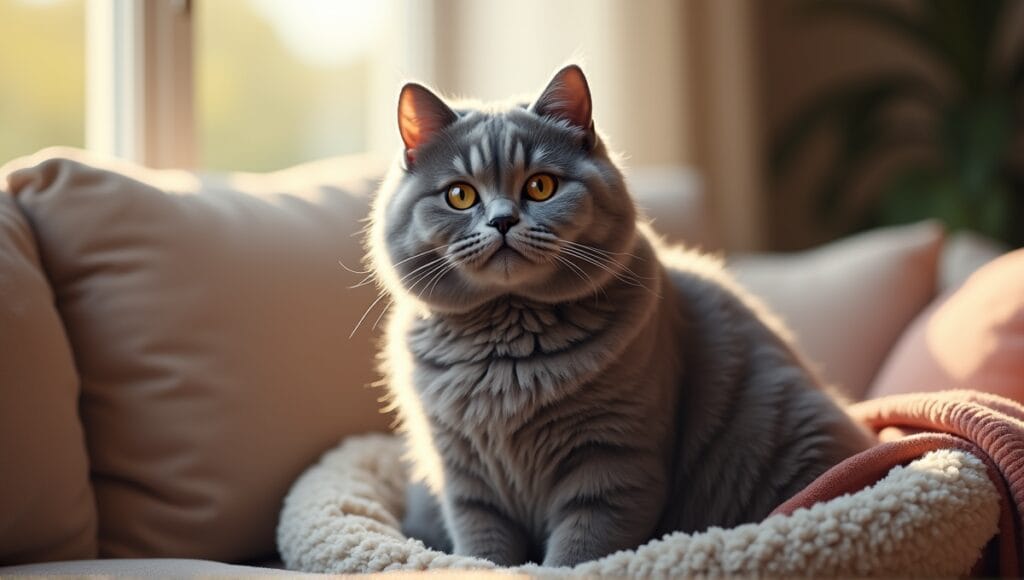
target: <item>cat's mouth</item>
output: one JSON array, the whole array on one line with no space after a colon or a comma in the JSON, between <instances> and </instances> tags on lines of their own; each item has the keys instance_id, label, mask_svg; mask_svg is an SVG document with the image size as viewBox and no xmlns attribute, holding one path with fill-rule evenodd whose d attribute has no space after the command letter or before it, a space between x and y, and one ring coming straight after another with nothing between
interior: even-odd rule
<instances>
[{"instance_id":1,"label":"cat's mouth","mask_svg":"<svg viewBox=\"0 0 1024 580\"><path fill-rule=\"evenodd\" d=\"M499 263L506 262L510 260L518 260L529 261L523 253L514 247L507 238L492 245L489 253L485 252L482 258L478 263L480 267L486 268Z\"/></svg>"},{"instance_id":2,"label":"cat's mouth","mask_svg":"<svg viewBox=\"0 0 1024 580\"><path fill-rule=\"evenodd\" d=\"M506 242L502 243L483 264L484 268L501 270L508 276L516 266L529 261L524 255Z\"/></svg>"},{"instance_id":3,"label":"cat's mouth","mask_svg":"<svg viewBox=\"0 0 1024 580\"><path fill-rule=\"evenodd\" d=\"M488 277L497 274L501 280L508 282L518 271L533 262L506 240L499 244L496 244L496 248L483 260L479 263L478 272Z\"/></svg>"},{"instance_id":4,"label":"cat's mouth","mask_svg":"<svg viewBox=\"0 0 1024 580\"><path fill-rule=\"evenodd\" d=\"M505 259L515 257L525 259L525 256L506 242L501 245L492 255L488 260L488 262L498 259Z\"/></svg>"}]
</instances>

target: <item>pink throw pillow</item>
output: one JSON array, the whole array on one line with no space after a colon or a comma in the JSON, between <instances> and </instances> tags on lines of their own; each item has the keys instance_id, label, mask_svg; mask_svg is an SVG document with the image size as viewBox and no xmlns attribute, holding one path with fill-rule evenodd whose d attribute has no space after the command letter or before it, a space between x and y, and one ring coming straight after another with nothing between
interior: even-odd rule
<instances>
[{"instance_id":1,"label":"pink throw pillow","mask_svg":"<svg viewBox=\"0 0 1024 580\"><path fill-rule=\"evenodd\" d=\"M1024 403L1024 248L1004 255L981 268L960 287L922 313L904 335L890 356L869 392L869 398L901 393L967 388L997 394Z\"/></svg>"}]
</instances>

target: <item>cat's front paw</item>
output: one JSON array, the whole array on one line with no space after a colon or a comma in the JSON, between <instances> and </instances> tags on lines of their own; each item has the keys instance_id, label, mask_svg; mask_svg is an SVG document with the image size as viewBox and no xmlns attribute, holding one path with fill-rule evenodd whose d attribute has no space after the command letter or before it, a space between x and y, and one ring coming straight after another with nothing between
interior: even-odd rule
<instances>
[{"instance_id":1,"label":"cat's front paw","mask_svg":"<svg viewBox=\"0 0 1024 580\"><path fill-rule=\"evenodd\" d=\"M594 558L578 553L574 553L570 551L566 551L558 554L551 554L544 558L543 566L548 567L562 567L571 568L583 562L589 561Z\"/></svg>"},{"instance_id":2,"label":"cat's front paw","mask_svg":"<svg viewBox=\"0 0 1024 580\"><path fill-rule=\"evenodd\" d=\"M509 567L521 565L525 563L525 558L516 551L499 549L461 549L457 545L454 551L455 555L465 556L484 559L502 567Z\"/></svg>"},{"instance_id":3,"label":"cat's front paw","mask_svg":"<svg viewBox=\"0 0 1024 580\"><path fill-rule=\"evenodd\" d=\"M595 542L593 538L577 538L571 539L563 538L559 541L550 543L542 564L547 567L564 567L571 568L581 563L598 559L615 550L610 550L599 542Z\"/></svg>"}]
</instances>

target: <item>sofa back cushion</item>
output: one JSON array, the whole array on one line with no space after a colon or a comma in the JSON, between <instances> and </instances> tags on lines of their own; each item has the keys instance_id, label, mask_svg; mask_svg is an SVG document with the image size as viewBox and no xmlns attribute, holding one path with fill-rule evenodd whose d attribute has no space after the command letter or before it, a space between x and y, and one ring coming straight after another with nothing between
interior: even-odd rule
<instances>
[{"instance_id":1,"label":"sofa back cushion","mask_svg":"<svg viewBox=\"0 0 1024 580\"><path fill-rule=\"evenodd\" d=\"M236 561L270 556L281 499L296 476L343 435L386 428L390 419L378 411L382 391L366 387L375 380L373 324L385 303L376 305L352 340L349 334L376 297L372 287L348 288L360 279L337 263L357 268L362 254L357 234L384 166L361 158L327 160L267 175L236 174L221 180L205 180L184 172L152 171L70 150L49 150L15 163L10 183L36 231L40 251L75 353L83 387L81 412L88 439L99 512L99 553L106 557L189 557ZM813 360L823 365L827 376L862 390L904 325L932 295L941 231L932 225L878 232L801 255L742 258L735 263L741 279L781 313ZM694 214L695 194L676 201L641 182L636 195L669 239L711 244L671 219L673 213Z\"/></svg>"},{"instance_id":2,"label":"sofa back cushion","mask_svg":"<svg viewBox=\"0 0 1024 580\"><path fill-rule=\"evenodd\" d=\"M989 263L969 277L962 287L953 290L917 318L892 352L870 392L871 397L914 392L926 392L953 389L972 389L1001 395L1024 403L1024 250L1015 250Z\"/></svg>"},{"instance_id":3,"label":"sofa back cushion","mask_svg":"<svg viewBox=\"0 0 1024 580\"><path fill-rule=\"evenodd\" d=\"M103 557L187 557L241 562L275 554L274 533L282 498L299 473L346 434L387 429L389 418L379 410L381 392L368 386L374 381L372 320L349 339L359 317L376 296L372 287L348 289L358 279L338 264L358 266L362 255L357 233L382 167L360 159L327 162L251 179L243 175L221 183L202 183L191 173L150 171L72 151L43 151L10 176L10 187L34 226L42 258L74 350L82 385L81 418L85 427L99 517L99 554Z\"/></svg>"},{"instance_id":4,"label":"sofa back cushion","mask_svg":"<svg viewBox=\"0 0 1024 580\"><path fill-rule=\"evenodd\" d=\"M96 556L96 516L82 428L78 416L79 382L68 342L43 271L29 225L9 194L0 190L0 443L0 565L53 560L92 558Z\"/></svg>"},{"instance_id":5,"label":"sofa back cushion","mask_svg":"<svg viewBox=\"0 0 1024 580\"><path fill-rule=\"evenodd\" d=\"M862 399L890 349L896 344L905 328L935 296L939 260L944 236L942 227L935 221L876 229L827 244L811 250L790 254L738 256L730 261L730 266L742 283L775 311L792 331L800 351L819 371L824 379L837 387L852 400Z\"/></svg>"}]
</instances>

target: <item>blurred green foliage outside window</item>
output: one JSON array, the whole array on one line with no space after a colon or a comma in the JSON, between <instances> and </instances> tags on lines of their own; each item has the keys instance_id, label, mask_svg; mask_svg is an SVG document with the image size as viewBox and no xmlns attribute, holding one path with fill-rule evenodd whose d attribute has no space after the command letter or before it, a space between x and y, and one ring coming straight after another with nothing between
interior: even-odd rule
<instances>
[{"instance_id":1,"label":"blurred green foliage outside window","mask_svg":"<svg viewBox=\"0 0 1024 580\"><path fill-rule=\"evenodd\" d=\"M0 0L0 164L50 145L84 146L85 137L85 0Z\"/></svg>"},{"instance_id":2,"label":"blurred green foliage outside window","mask_svg":"<svg viewBox=\"0 0 1024 580\"><path fill-rule=\"evenodd\" d=\"M381 2L363 2L359 0L196 0L192 3L198 163L202 169L265 171L332 155L360 152L368 150L368 114L370 77L375 49L385 36L380 33L386 21ZM86 0L0 0L0 163L51 145L85 146Z\"/></svg>"},{"instance_id":3,"label":"blurred green foliage outside window","mask_svg":"<svg viewBox=\"0 0 1024 580\"><path fill-rule=\"evenodd\" d=\"M195 14L195 52L199 165L206 169L260 171L278 169L303 161L368 150L368 112L370 77L375 44L381 40L383 2L355 0L198 0L193 3Z\"/></svg>"}]
</instances>

